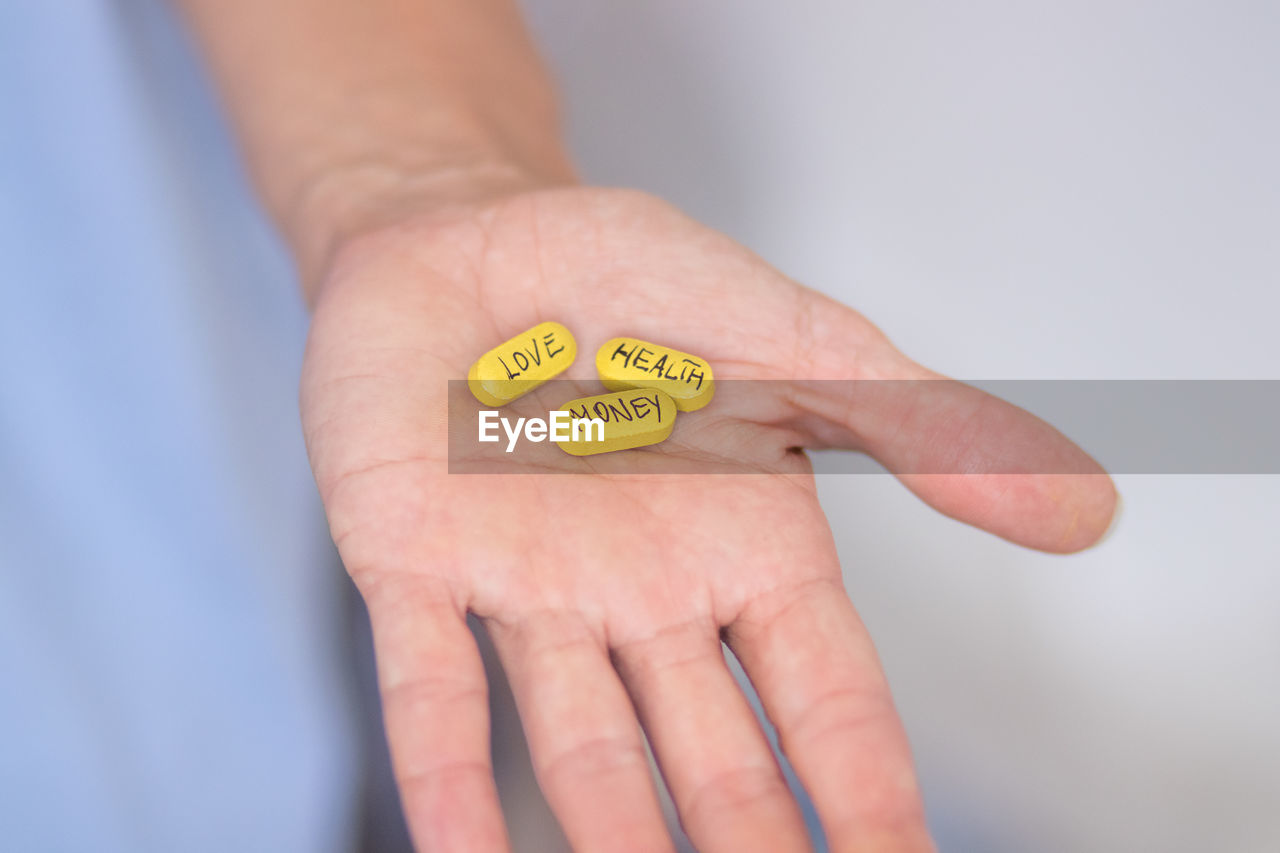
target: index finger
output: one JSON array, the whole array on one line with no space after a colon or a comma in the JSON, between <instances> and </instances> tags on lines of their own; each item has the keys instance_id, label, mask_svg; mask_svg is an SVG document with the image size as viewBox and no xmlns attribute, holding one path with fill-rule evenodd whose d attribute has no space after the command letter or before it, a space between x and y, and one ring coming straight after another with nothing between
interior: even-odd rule
<instances>
[{"instance_id":1,"label":"index finger","mask_svg":"<svg viewBox=\"0 0 1280 853\"><path fill-rule=\"evenodd\" d=\"M871 641L836 577L814 581L752 601L727 630L727 639L759 695L767 716L778 731L779 743L815 804L832 851L932 851L909 747Z\"/></svg>"}]
</instances>

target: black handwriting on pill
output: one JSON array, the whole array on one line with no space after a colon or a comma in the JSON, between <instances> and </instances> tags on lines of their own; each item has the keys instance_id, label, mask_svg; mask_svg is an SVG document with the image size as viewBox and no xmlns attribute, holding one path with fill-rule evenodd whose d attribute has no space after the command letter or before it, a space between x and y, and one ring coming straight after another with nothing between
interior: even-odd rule
<instances>
[{"instance_id":1,"label":"black handwriting on pill","mask_svg":"<svg viewBox=\"0 0 1280 853\"><path fill-rule=\"evenodd\" d=\"M659 423L663 421L660 399L657 395L652 396L636 395L635 396L612 400L599 400L589 405L584 405L579 408L571 406L567 408L574 419L598 418L606 423L613 423L642 421L651 417Z\"/></svg>"},{"instance_id":2,"label":"black handwriting on pill","mask_svg":"<svg viewBox=\"0 0 1280 853\"><path fill-rule=\"evenodd\" d=\"M522 349L513 350L510 354L511 359L520 370L514 371L500 355L498 359L506 371L508 380L514 379L529 369L530 365L541 366L544 351L548 360L566 349L563 344L553 349L555 345L555 332L549 332L542 337L542 349L536 336L530 338L532 348L526 346Z\"/></svg>"},{"instance_id":3,"label":"black handwriting on pill","mask_svg":"<svg viewBox=\"0 0 1280 853\"><path fill-rule=\"evenodd\" d=\"M610 361L622 358L623 366L638 369L666 380L677 381L692 385L699 391L705 378L705 374L698 363L688 358L681 358L677 363L669 353L663 353L650 365L648 357L657 353L646 347L634 346L628 351L625 342L620 344L610 356Z\"/></svg>"}]
</instances>

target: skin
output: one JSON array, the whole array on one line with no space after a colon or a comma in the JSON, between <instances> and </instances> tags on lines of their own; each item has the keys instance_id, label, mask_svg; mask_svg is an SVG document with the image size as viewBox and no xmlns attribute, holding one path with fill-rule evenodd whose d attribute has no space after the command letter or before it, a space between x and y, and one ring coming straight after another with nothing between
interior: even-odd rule
<instances>
[{"instance_id":1,"label":"skin","mask_svg":"<svg viewBox=\"0 0 1280 853\"><path fill-rule=\"evenodd\" d=\"M1106 473L1056 431L1024 412L957 383L930 383L908 394L897 384L799 381L938 378L902 355L861 315L787 279L746 250L643 193L577 187L559 145L550 96L514 11L507 3L186 0L184 5L220 79L265 201L292 246L314 314L302 380L301 409L308 450L334 539L370 610L390 745L405 811L417 846L431 851L500 851L508 848L490 762L486 680L465 616L478 615L494 641L515 694L540 784L575 850L670 850L640 733L647 733L689 836L704 851L808 850L800 815L762 732L723 659L722 639L741 661L817 809L833 851L932 850L907 743L875 651L845 592L830 532L802 447L845 447L871 454L938 510L1029 547L1068 553L1097 541L1111 519L1116 495ZM558 466L590 465L590 473L461 475L448 473L448 380L462 379L478 354L545 319L562 322L578 336L579 356L568 376L590 383L596 346L620 334L661 342L706 358L720 380L779 379L756 397L736 397L727 382L708 409L682 418L662 452L751 464L752 475L638 474L633 452L583 463L542 444ZM544 412L568 397L534 392Z\"/></svg>"},{"instance_id":2,"label":"skin","mask_svg":"<svg viewBox=\"0 0 1280 853\"><path fill-rule=\"evenodd\" d=\"M336 541L373 614L388 726L405 802L419 843L430 850L501 849L500 816L489 762L484 675L463 619L468 611L484 620L509 674L542 786L576 850L655 850L669 847L636 722L649 734L689 835L702 851L807 850L800 817L758 725L721 656L722 636L740 658L818 810L834 850L930 850L907 744L873 648L845 593L828 525L798 446L856 446L886 460L921 451L949 455L962 439L967 469L989 463L964 431L952 433L958 407L984 421L976 433L999 432L991 446L1027 445L1038 458L1073 459L1085 475L918 475L909 483L934 503L1021 542L1057 551L1084 547L1103 531L1112 510L1110 482L1061 437L1027 414L956 385L913 416L917 427L901 432L902 410L849 421L841 383L797 406L766 397L710 407L673 439L672 452L766 460L776 474L627 474L626 454L599 459L606 473L467 476L447 473L447 380L461 378L479 349L552 317L578 332L580 355L570 375L590 379L594 348L618 333L671 341L715 364L718 378L928 378L856 313L786 279L741 248L652 199L634 193L574 189L520 194L443 218L403 223L371 234L337 262L316 309L303 386L303 415L310 452Z\"/></svg>"}]
</instances>

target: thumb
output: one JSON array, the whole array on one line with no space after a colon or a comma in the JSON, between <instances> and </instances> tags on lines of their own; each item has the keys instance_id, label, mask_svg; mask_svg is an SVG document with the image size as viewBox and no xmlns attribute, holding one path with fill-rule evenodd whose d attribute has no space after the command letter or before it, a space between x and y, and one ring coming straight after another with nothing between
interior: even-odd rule
<instances>
[{"instance_id":1,"label":"thumb","mask_svg":"<svg viewBox=\"0 0 1280 853\"><path fill-rule=\"evenodd\" d=\"M795 401L819 420L811 432L814 447L839 447L866 452L897 477L920 498L943 513L1017 543L1040 550L1063 553L1081 550L1098 541L1109 527L1118 500L1114 486L1104 469L1089 455L1046 422L1024 410L976 388L929 371L902 355L877 328L856 312L815 294L823 304L812 313L810 353L854 353L849 356L810 359L816 380L841 380L802 382Z\"/></svg>"}]
</instances>

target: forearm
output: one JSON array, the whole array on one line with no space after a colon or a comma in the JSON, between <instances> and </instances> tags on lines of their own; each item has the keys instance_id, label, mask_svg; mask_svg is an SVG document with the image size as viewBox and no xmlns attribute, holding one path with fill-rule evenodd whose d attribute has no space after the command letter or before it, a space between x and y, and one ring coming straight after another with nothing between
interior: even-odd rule
<instances>
[{"instance_id":1,"label":"forearm","mask_svg":"<svg viewBox=\"0 0 1280 853\"><path fill-rule=\"evenodd\" d=\"M223 95L263 200L292 247L308 287L334 245L353 233L375 225L404 205L444 205L507 189L568 181L573 175L560 141L553 88L511 0L177 0L189 19Z\"/></svg>"}]
</instances>

